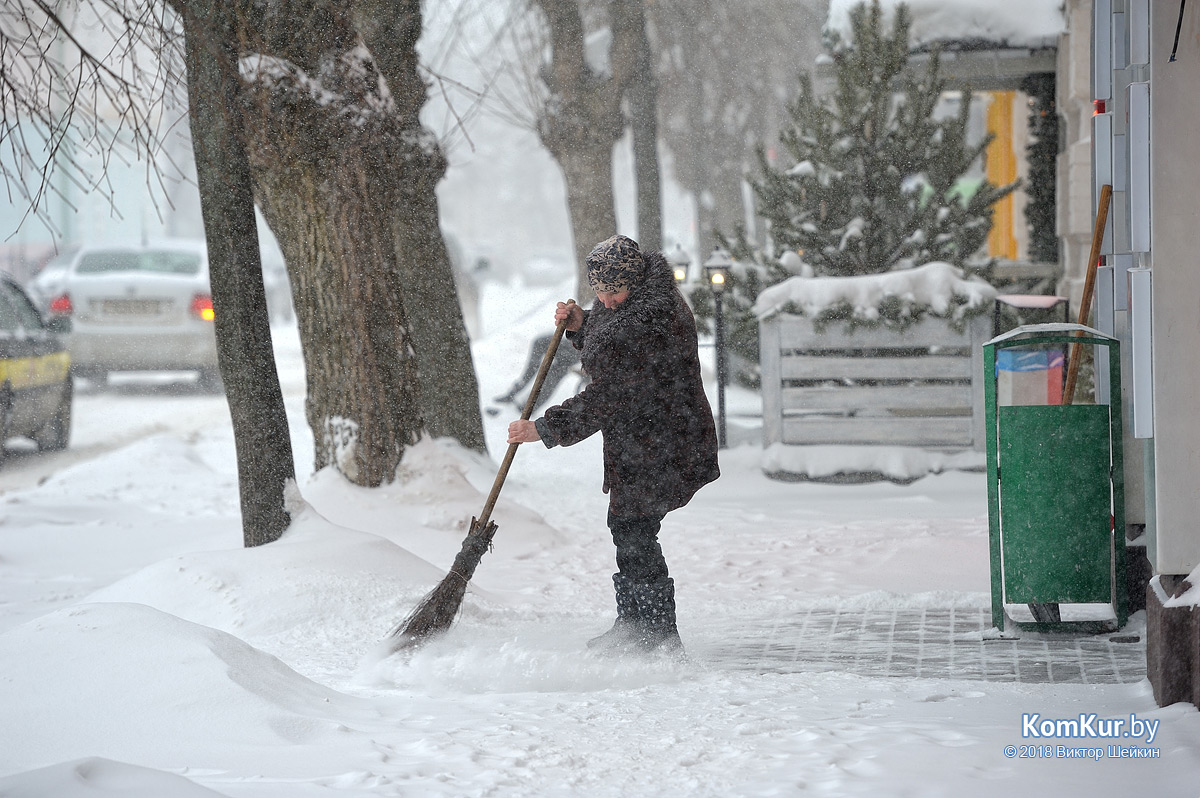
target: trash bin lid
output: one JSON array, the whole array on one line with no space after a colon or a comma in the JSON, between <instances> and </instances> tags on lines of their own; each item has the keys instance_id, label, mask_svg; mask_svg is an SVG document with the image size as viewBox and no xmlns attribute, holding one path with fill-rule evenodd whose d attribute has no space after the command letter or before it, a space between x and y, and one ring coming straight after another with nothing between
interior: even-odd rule
<instances>
[{"instance_id":1,"label":"trash bin lid","mask_svg":"<svg viewBox=\"0 0 1200 798\"><path fill-rule=\"evenodd\" d=\"M1108 340L1117 341L1116 337L1102 332L1096 329L1082 324L1058 322L1052 323L1025 325L1021 326L995 337L984 344L986 346L991 345L1023 335L1036 334L1045 334L1081 332L1094 337Z\"/></svg>"},{"instance_id":2,"label":"trash bin lid","mask_svg":"<svg viewBox=\"0 0 1200 798\"><path fill-rule=\"evenodd\" d=\"M1001 294L996 296L996 301L1018 308L1033 309L1048 309L1067 301L1066 297L1050 295L1026 294Z\"/></svg>"}]
</instances>

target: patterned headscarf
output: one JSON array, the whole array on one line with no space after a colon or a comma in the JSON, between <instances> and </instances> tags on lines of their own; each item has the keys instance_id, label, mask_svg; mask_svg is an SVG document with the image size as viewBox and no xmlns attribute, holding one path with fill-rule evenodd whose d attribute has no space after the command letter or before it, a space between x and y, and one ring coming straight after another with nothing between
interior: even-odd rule
<instances>
[{"instance_id":1,"label":"patterned headscarf","mask_svg":"<svg viewBox=\"0 0 1200 798\"><path fill-rule=\"evenodd\" d=\"M621 235L615 235L596 245L586 259L587 276L592 289L597 292L618 293L629 288L644 274L645 268L642 254L636 242L629 238Z\"/></svg>"}]
</instances>

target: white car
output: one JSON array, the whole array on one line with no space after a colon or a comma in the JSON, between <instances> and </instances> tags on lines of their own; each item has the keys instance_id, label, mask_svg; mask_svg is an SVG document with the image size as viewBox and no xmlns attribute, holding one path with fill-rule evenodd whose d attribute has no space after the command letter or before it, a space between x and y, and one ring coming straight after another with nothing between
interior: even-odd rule
<instances>
[{"instance_id":1,"label":"white car","mask_svg":"<svg viewBox=\"0 0 1200 798\"><path fill-rule=\"evenodd\" d=\"M37 308L45 316L48 312L48 308L50 301L64 291L65 279L71 264L79 250L79 246L73 245L64 248L51 258L33 278L28 281L24 287L26 292Z\"/></svg>"},{"instance_id":2,"label":"white car","mask_svg":"<svg viewBox=\"0 0 1200 798\"><path fill-rule=\"evenodd\" d=\"M220 388L207 257L203 243L182 242L147 246L92 246L79 249L62 275L59 290L47 303L50 316L70 316L72 323L68 339L73 373L103 385L109 372L196 370L204 387Z\"/></svg>"}]
</instances>

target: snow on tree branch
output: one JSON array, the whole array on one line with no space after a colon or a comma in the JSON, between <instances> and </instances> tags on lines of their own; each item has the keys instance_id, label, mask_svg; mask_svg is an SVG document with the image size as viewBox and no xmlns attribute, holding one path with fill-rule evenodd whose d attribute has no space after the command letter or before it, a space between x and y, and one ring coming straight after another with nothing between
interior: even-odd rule
<instances>
[{"instance_id":1,"label":"snow on tree branch","mask_svg":"<svg viewBox=\"0 0 1200 798\"><path fill-rule=\"evenodd\" d=\"M260 84L269 90L293 90L307 96L320 107L336 107L353 123L361 127L374 115L389 115L395 113L396 107L384 80L376 69L373 57L366 47L360 45L342 53L323 55L316 75L310 75L303 69L285 58L257 53L240 58L239 67L242 78L248 82Z\"/></svg>"}]
</instances>

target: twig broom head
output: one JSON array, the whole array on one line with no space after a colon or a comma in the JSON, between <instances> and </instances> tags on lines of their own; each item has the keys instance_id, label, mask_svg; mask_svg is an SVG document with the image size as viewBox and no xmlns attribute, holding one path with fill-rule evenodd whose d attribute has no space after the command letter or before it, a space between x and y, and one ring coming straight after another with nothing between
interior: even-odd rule
<instances>
[{"instance_id":1,"label":"twig broom head","mask_svg":"<svg viewBox=\"0 0 1200 798\"><path fill-rule=\"evenodd\" d=\"M429 592L408 617L392 630L389 636L389 647L393 653L418 647L431 637L446 632L453 623L462 605L467 585L482 557L489 549L497 528L495 522L490 521L481 527L479 521L473 517L470 530L449 572L433 590Z\"/></svg>"},{"instance_id":2,"label":"twig broom head","mask_svg":"<svg viewBox=\"0 0 1200 798\"><path fill-rule=\"evenodd\" d=\"M467 584L456 572L450 571L433 590L429 592L407 618L389 633L389 644L393 653L418 647L430 637L448 630L461 608Z\"/></svg>"}]
</instances>

